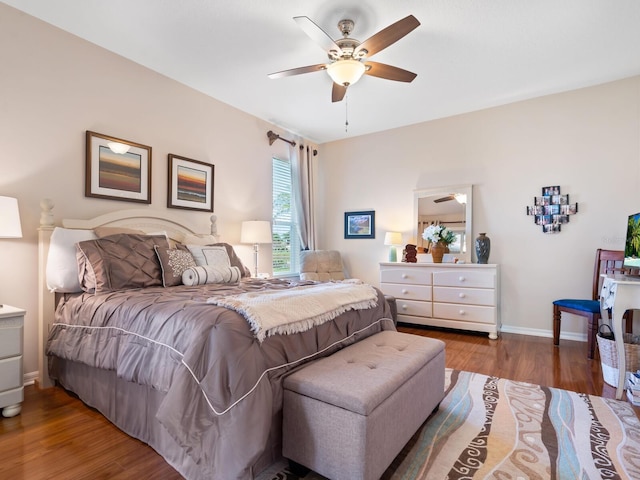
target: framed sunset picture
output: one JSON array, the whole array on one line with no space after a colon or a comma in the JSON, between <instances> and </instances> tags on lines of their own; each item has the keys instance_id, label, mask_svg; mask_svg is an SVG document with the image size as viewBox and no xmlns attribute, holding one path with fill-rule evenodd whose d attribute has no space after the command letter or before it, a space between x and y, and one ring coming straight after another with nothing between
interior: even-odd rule
<instances>
[{"instance_id":1,"label":"framed sunset picture","mask_svg":"<svg viewBox=\"0 0 640 480\"><path fill-rule=\"evenodd\" d=\"M94 132L86 131L86 160L85 193L86 197L93 197L151 204L151 147L126 140Z\"/></svg>"},{"instance_id":2,"label":"framed sunset picture","mask_svg":"<svg viewBox=\"0 0 640 480\"><path fill-rule=\"evenodd\" d=\"M214 165L199 161L171 154L168 154L168 201L167 206L170 208L175 208L206 211L213 212L214 172Z\"/></svg>"}]
</instances>

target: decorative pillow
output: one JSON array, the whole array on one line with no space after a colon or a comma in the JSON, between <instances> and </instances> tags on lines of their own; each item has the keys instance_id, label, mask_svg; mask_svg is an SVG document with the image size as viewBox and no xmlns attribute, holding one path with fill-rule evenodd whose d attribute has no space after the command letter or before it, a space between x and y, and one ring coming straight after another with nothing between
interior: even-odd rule
<instances>
[{"instance_id":1,"label":"decorative pillow","mask_svg":"<svg viewBox=\"0 0 640 480\"><path fill-rule=\"evenodd\" d=\"M250 271L244 266L241 260L237 255L232 245L222 242L205 246L188 244L187 246L193 255L197 265L206 265L206 259L204 259L204 254L200 253L203 248L219 247L223 247L226 249L230 262L231 266L236 266L240 271L242 277L250 277L251 275Z\"/></svg>"},{"instance_id":2,"label":"decorative pillow","mask_svg":"<svg viewBox=\"0 0 640 480\"><path fill-rule=\"evenodd\" d=\"M190 286L217 283L237 283L241 278L241 270L234 266L220 266L206 265L204 266L197 266L186 269L182 275L182 282L186 285Z\"/></svg>"},{"instance_id":3,"label":"decorative pillow","mask_svg":"<svg viewBox=\"0 0 640 480\"><path fill-rule=\"evenodd\" d=\"M99 239L80 242L77 247L78 274L81 287L85 292L96 293L133 288L139 288L162 285L162 272L159 261L155 252L154 246L169 248L167 239L163 236L128 234L116 234Z\"/></svg>"},{"instance_id":4,"label":"decorative pillow","mask_svg":"<svg viewBox=\"0 0 640 480\"><path fill-rule=\"evenodd\" d=\"M187 248L179 244L176 248L166 248L155 245L154 248L158 257L161 266L163 286L168 287L182 284L182 273L187 269L196 266L195 260Z\"/></svg>"},{"instance_id":5,"label":"decorative pillow","mask_svg":"<svg viewBox=\"0 0 640 480\"><path fill-rule=\"evenodd\" d=\"M199 245L204 246L216 244L217 240L217 236L211 235L200 235L186 234L182 243L192 245Z\"/></svg>"},{"instance_id":6,"label":"decorative pillow","mask_svg":"<svg viewBox=\"0 0 640 480\"><path fill-rule=\"evenodd\" d=\"M224 247L214 246L206 247L202 249L206 262L207 266L224 267L230 267L231 265L229 256L226 249Z\"/></svg>"},{"instance_id":7,"label":"decorative pillow","mask_svg":"<svg viewBox=\"0 0 640 480\"><path fill-rule=\"evenodd\" d=\"M227 267L231 265L227 251L224 247L218 246L209 246L187 245L187 247L193 256L197 266L204 266L209 265Z\"/></svg>"},{"instance_id":8,"label":"decorative pillow","mask_svg":"<svg viewBox=\"0 0 640 480\"><path fill-rule=\"evenodd\" d=\"M46 268L46 280L47 286L51 292L73 293L82 291L78 277L78 268L76 258L76 244L82 241L96 239L95 233L91 230L69 229L57 227L53 230L50 240L50 245Z\"/></svg>"},{"instance_id":9,"label":"decorative pillow","mask_svg":"<svg viewBox=\"0 0 640 480\"><path fill-rule=\"evenodd\" d=\"M102 226L94 229L94 231L98 238L102 238L108 236L118 234L127 234L150 235L162 235L168 238L169 244L171 248L176 248L176 242L172 239L171 239L166 231L162 231L146 232L142 230L124 227L117 226L113 227L106 226Z\"/></svg>"}]
</instances>

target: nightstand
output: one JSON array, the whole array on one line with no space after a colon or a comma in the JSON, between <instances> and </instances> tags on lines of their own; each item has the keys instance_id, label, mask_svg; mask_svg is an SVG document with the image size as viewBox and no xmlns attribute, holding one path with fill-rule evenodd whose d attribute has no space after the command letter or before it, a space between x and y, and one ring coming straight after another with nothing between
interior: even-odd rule
<instances>
[{"instance_id":1,"label":"nightstand","mask_svg":"<svg viewBox=\"0 0 640 480\"><path fill-rule=\"evenodd\" d=\"M12 417L21 413L21 403L23 399L23 329L25 310L5 305L0 308L0 405L3 417Z\"/></svg>"}]
</instances>

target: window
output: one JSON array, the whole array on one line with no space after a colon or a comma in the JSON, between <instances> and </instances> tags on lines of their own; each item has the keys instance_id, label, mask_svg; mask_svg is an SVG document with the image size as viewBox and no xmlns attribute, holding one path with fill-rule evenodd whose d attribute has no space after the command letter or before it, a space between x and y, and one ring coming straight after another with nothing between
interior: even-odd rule
<instances>
[{"instance_id":1,"label":"window","mask_svg":"<svg viewBox=\"0 0 640 480\"><path fill-rule=\"evenodd\" d=\"M298 237L294 202L292 200L292 176L291 163L287 160L273 158L272 165L272 174L273 194L272 217L273 240L272 247L272 266L274 276L281 276L299 273L299 264L300 242Z\"/></svg>"}]
</instances>

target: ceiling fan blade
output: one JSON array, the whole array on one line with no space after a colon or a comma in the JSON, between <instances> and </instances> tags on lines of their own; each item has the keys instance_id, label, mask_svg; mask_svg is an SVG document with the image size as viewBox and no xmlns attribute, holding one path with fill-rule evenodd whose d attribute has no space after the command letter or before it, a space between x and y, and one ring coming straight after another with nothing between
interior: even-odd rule
<instances>
[{"instance_id":1,"label":"ceiling fan blade","mask_svg":"<svg viewBox=\"0 0 640 480\"><path fill-rule=\"evenodd\" d=\"M292 76L300 74L309 73L326 69L326 64L318 64L286 70L269 74L268 77L274 79Z\"/></svg>"},{"instance_id":2,"label":"ceiling fan blade","mask_svg":"<svg viewBox=\"0 0 640 480\"><path fill-rule=\"evenodd\" d=\"M450 195L445 197L439 198L434 200L434 203L439 203L447 201L454 200L455 198L455 196L454 195Z\"/></svg>"},{"instance_id":3,"label":"ceiling fan blade","mask_svg":"<svg viewBox=\"0 0 640 480\"><path fill-rule=\"evenodd\" d=\"M321 46L327 52L334 50L337 56L342 56L342 49L335 43L333 39L316 24L312 20L305 16L293 17L299 27L313 40Z\"/></svg>"},{"instance_id":4,"label":"ceiling fan blade","mask_svg":"<svg viewBox=\"0 0 640 480\"><path fill-rule=\"evenodd\" d=\"M332 94L332 102L337 102L342 101L346 93L347 89L347 87L338 84L334 82L333 81Z\"/></svg>"},{"instance_id":5,"label":"ceiling fan blade","mask_svg":"<svg viewBox=\"0 0 640 480\"><path fill-rule=\"evenodd\" d=\"M355 58L361 50L366 49L369 57L389 46L397 41L409 33L421 24L413 15L409 15L380 31L369 38L362 43L354 50L353 55Z\"/></svg>"},{"instance_id":6,"label":"ceiling fan blade","mask_svg":"<svg viewBox=\"0 0 640 480\"><path fill-rule=\"evenodd\" d=\"M417 75L415 73L396 67L376 62L368 61L364 63L367 68L365 74L390 80L405 82L412 82Z\"/></svg>"}]
</instances>

